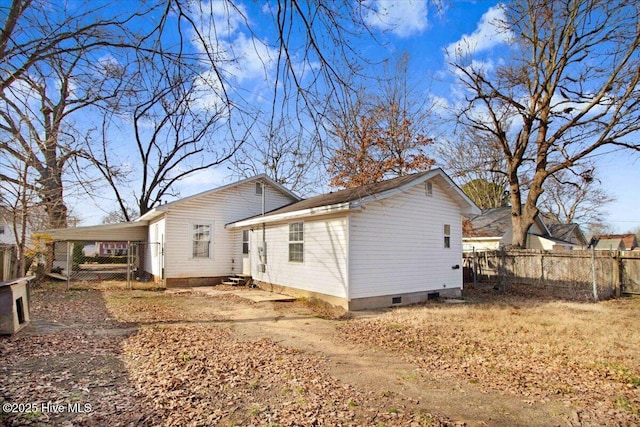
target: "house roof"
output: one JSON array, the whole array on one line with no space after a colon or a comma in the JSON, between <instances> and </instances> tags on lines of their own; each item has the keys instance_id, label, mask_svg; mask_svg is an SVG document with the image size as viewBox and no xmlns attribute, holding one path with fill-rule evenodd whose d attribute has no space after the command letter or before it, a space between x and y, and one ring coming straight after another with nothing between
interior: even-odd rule
<instances>
[{"instance_id":1,"label":"house roof","mask_svg":"<svg viewBox=\"0 0 640 427\"><path fill-rule=\"evenodd\" d=\"M552 223L546 222L547 226L552 237L566 242L570 242L581 245L586 246L588 243L578 223L573 223L566 224L558 223Z\"/></svg>"},{"instance_id":2,"label":"house roof","mask_svg":"<svg viewBox=\"0 0 640 427\"><path fill-rule=\"evenodd\" d=\"M399 177L380 182L328 193L309 198L268 212L264 215L255 216L229 224L236 227L250 225L255 223L270 222L295 217L300 217L332 213L360 208L360 206L373 200L380 200L406 190L418 184L433 179L440 180L448 194L454 198L466 213L478 213L479 209L450 178L439 168Z\"/></svg>"},{"instance_id":3,"label":"house roof","mask_svg":"<svg viewBox=\"0 0 640 427\"><path fill-rule=\"evenodd\" d=\"M617 238L602 238L597 240L595 247L596 250L620 250L624 248L624 244L621 238Z\"/></svg>"},{"instance_id":4,"label":"house roof","mask_svg":"<svg viewBox=\"0 0 640 427\"><path fill-rule=\"evenodd\" d=\"M139 221L135 222L131 222L81 227L48 230L43 231L57 241L144 241L147 237L147 229L148 221Z\"/></svg>"},{"instance_id":5,"label":"house roof","mask_svg":"<svg viewBox=\"0 0 640 427\"><path fill-rule=\"evenodd\" d=\"M463 238L498 237L502 237L512 228L511 207L504 207L492 208L484 210L479 215L472 217L468 220L468 226L463 227ZM541 214L537 214L535 220L544 233L538 235L546 238L550 237L558 241L569 242L566 240L553 234L543 219Z\"/></svg>"},{"instance_id":6,"label":"house roof","mask_svg":"<svg viewBox=\"0 0 640 427\"><path fill-rule=\"evenodd\" d=\"M625 234L610 234L594 235L593 238L599 242L603 240L607 240L611 244L613 240L621 240L625 250L632 250L637 247L638 247L638 243L636 235L632 233L627 233ZM609 248L609 245L604 248ZM618 247L616 245L612 247Z\"/></svg>"},{"instance_id":7,"label":"house roof","mask_svg":"<svg viewBox=\"0 0 640 427\"><path fill-rule=\"evenodd\" d=\"M478 215L469 219L471 227L466 227L464 237L494 237L503 236L509 229L512 225L511 218L511 207L500 207L498 208L492 208L484 210Z\"/></svg>"},{"instance_id":8,"label":"house roof","mask_svg":"<svg viewBox=\"0 0 640 427\"><path fill-rule=\"evenodd\" d=\"M167 203L157 206L137 219L136 221L143 220L149 220L161 215L171 207L191 200L213 194L253 181L258 182L265 182L269 185L277 189L295 200L301 200L300 197L264 174L261 174L256 176L248 178L232 183L219 187L208 190L189 196Z\"/></svg>"}]
</instances>

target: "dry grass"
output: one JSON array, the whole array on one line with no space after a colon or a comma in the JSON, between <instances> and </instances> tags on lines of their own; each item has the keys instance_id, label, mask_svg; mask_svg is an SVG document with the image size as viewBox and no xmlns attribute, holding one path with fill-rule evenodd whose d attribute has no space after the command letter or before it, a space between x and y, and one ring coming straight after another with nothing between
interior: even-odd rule
<instances>
[{"instance_id":1,"label":"dry grass","mask_svg":"<svg viewBox=\"0 0 640 427\"><path fill-rule=\"evenodd\" d=\"M640 312L640 298L613 300L596 304L527 299L522 297L495 296L492 300L481 295L467 304L431 303L427 305L394 310L374 319L351 321L341 329L348 338L370 337L367 342L397 351L430 372L465 379L486 388L513 393L531 401L542 401L559 398L577 410L583 420L600 424L634 424L640 422L640 331L637 326Z\"/></svg>"}]
</instances>

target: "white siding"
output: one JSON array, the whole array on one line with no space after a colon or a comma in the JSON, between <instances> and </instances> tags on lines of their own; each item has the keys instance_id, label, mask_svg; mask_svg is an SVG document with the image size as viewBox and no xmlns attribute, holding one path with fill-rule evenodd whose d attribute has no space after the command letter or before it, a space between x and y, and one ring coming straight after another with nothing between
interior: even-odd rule
<instances>
[{"instance_id":1,"label":"white siding","mask_svg":"<svg viewBox=\"0 0 640 427\"><path fill-rule=\"evenodd\" d=\"M289 262L288 254L289 234L289 223L274 225L267 225L265 232L265 239L267 247L267 260L265 274L257 271L259 262L257 246L263 239L262 226L256 226L251 232L252 275L256 280L322 294L345 298L348 296L347 288L348 281L347 274L347 226L348 220L346 216L304 221L304 262Z\"/></svg>"},{"instance_id":2,"label":"white siding","mask_svg":"<svg viewBox=\"0 0 640 427\"><path fill-rule=\"evenodd\" d=\"M239 271L241 264L241 244L238 231L225 229L225 224L262 213L262 196L256 194L256 181L250 181L233 187L182 202L170 207L166 217L165 270L166 278L216 277ZM211 224L213 228L209 258L192 258L192 228L193 224ZM265 210L269 211L290 203L294 200L280 191L267 186L265 188Z\"/></svg>"},{"instance_id":3,"label":"white siding","mask_svg":"<svg viewBox=\"0 0 640 427\"><path fill-rule=\"evenodd\" d=\"M467 252L473 252L474 248L476 252L485 251L498 250L501 245L501 241L499 237L495 237L495 238L491 240L483 239L474 239L473 237L463 238L463 250Z\"/></svg>"},{"instance_id":4,"label":"white siding","mask_svg":"<svg viewBox=\"0 0 640 427\"><path fill-rule=\"evenodd\" d=\"M423 183L404 192L380 201L367 204L362 212L352 214L350 222L350 298L360 298L462 287L462 268L452 269L455 265L461 265L462 249L462 220L460 207L450 198L436 182L433 181L433 196L426 196ZM450 248L444 248L444 224L450 224Z\"/></svg>"}]
</instances>

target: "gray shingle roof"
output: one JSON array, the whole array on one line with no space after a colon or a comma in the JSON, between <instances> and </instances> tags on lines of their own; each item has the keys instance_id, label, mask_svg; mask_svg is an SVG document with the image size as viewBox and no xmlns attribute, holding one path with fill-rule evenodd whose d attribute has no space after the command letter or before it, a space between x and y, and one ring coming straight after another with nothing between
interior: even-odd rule
<instances>
[{"instance_id":1,"label":"gray shingle roof","mask_svg":"<svg viewBox=\"0 0 640 427\"><path fill-rule=\"evenodd\" d=\"M338 204L356 201L368 197L398 188L416 179L433 172L432 170L399 177L376 183L348 189L327 193L296 202L266 213L269 215L291 212L318 207Z\"/></svg>"},{"instance_id":2,"label":"gray shingle roof","mask_svg":"<svg viewBox=\"0 0 640 427\"><path fill-rule=\"evenodd\" d=\"M511 218L511 207L502 207L483 210L481 214L469 219L473 228L465 233L464 237L486 237L503 236L512 225Z\"/></svg>"}]
</instances>

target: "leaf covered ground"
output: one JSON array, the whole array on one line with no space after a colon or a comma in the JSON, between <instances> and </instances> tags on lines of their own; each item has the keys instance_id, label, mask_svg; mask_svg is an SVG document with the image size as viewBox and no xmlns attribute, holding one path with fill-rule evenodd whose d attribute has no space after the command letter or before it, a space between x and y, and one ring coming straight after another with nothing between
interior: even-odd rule
<instances>
[{"instance_id":1,"label":"leaf covered ground","mask_svg":"<svg viewBox=\"0 0 640 427\"><path fill-rule=\"evenodd\" d=\"M640 298L585 304L501 294L488 290L468 292L466 304L435 303L358 315L348 320L331 320L327 310L301 302L263 306L233 295L206 296L190 291L175 293L152 290L118 290L117 286L65 291L61 285L47 285L32 292L31 324L15 336L0 337L0 403L13 410L0 412L0 425L161 426L205 425L310 426L532 425L640 425ZM385 351L375 366L369 363ZM401 379L395 365L404 369ZM494 404L507 401L510 407Z\"/></svg>"},{"instance_id":2,"label":"leaf covered ground","mask_svg":"<svg viewBox=\"0 0 640 427\"><path fill-rule=\"evenodd\" d=\"M127 291L65 290L50 287L32 292L32 324L15 336L0 338L0 358L3 362L0 384L1 404L33 403L40 410L0 412L0 422L6 425L105 425L158 425L167 426L202 425L241 426L386 425L452 425L447 418L421 410L408 410L404 399L343 383L328 373L325 358L279 344L268 338L246 339L237 337L228 319L218 314L221 307L252 304L232 295L211 298L196 296L189 292L177 294L145 291ZM75 402L90 409L80 414L71 411L69 404Z\"/></svg>"},{"instance_id":3,"label":"leaf covered ground","mask_svg":"<svg viewBox=\"0 0 640 427\"><path fill-rule=\"evenodd\" d=\"M426 372L436 373L447 378L475 383L487 390L493 390L520 397L526 402L561 401L574 412L569 422L574 425L640 425L640 298L626 298L597 303L578 303L510 295L497 295L491 288L467 293L472 304L456 304L436 303L394 310L374 318L345 323L340 329L345 339L394 351L404 359L416 364Z\"/></svg>"}]
</instances>

